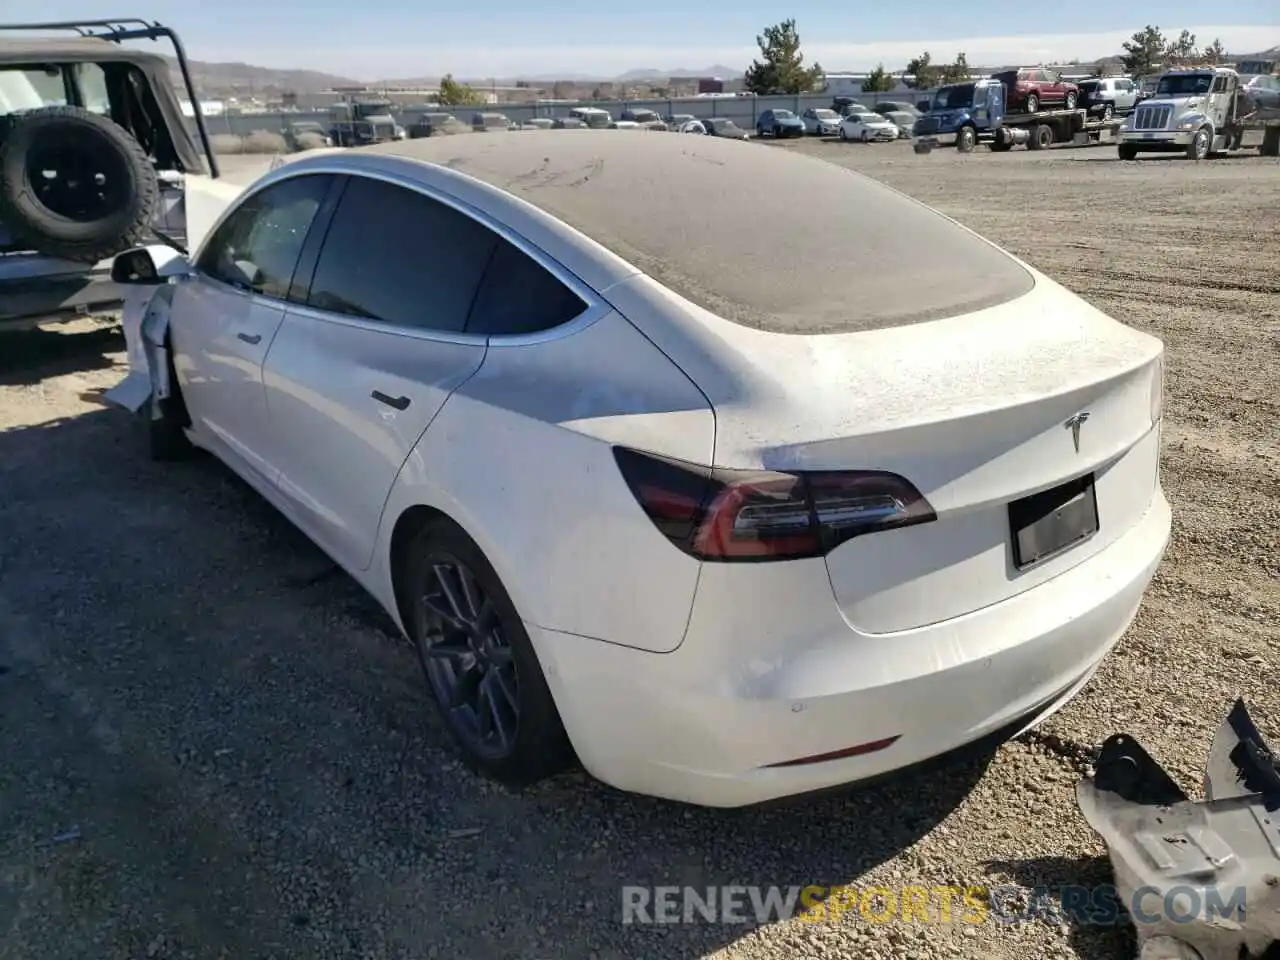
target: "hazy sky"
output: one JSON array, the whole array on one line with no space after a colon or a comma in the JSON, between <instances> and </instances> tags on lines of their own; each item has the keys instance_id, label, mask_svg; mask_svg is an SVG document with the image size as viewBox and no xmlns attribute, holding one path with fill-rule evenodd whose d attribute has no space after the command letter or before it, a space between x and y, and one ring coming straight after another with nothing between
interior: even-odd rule
<instances>
[{"instance_id":1,"label":"hazy sky","mask_svg":"<svg viewBox=\"0 0 1280 960\"><path fill-rule=\"evenodd\" d=\"M1248 53L1280 44L1280 19L1275 0L1236 0L1228 5L1230 26L1202 26L1206 5L1188 0L1099 5L1094 17L1088 4L1045 4L992 0L986 4L924 0L869 9L830 0L797 0L781 5L754 0L691 3L662 0L636 4L511 0L484 0L432 13L433 5L409 0L199 0L170 0L145 10L180 31L193 58L323 70L362 80L452 73L467 78L564 72L614 75L633 68L696 69L719 63L743 69L756 51L754 40L763 27L788 16L796 18L806 56L830 71L867 69L880 62L896 70L925 48L938 61L963 50L974 64L1083 59L1118 52L1121 41L1149 22L1172 34L1191 28L1203 45L1218 36L1229 50ZM44 20L102 17L101 0L51 0L19 12L20 0L0 0L1 21L37 17Z\"/></svg>"}]
</instances>

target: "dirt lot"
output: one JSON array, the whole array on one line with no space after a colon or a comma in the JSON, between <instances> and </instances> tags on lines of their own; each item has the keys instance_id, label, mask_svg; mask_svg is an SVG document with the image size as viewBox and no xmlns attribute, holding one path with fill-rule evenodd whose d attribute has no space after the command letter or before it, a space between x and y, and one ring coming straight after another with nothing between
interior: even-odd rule
<instances>
[{"instance_id":1,"label":"dirt lot","mask_svg":"<svg viewBox=\"0 0 1280 960\"><path fill-rule=\"evenodd\" d=\"M146 462L127 418L82 398L123 375L121 343L114 333L42 334L2 343L0 384L0 958L141 958L640 958L1126 958L1132 946L1126 930L1046 921L986 926L873 924L850 914L840 924L621 926L622 884L1066 885L1106 883L1110 871L1072 799L1085 750L1119 729L1133 732L1194 789L1213 733L1235 695L1245 694L1273 737L1280 732L1280 310L1280 163L1259 159L1119 163L1109 149L915 157L908 148L812 143L792 146L869 173L961 219L1123 320L1164 337L1169 349L1164 481L1175 510L1175 540L1135 627L1085 692L1041 730L985 759L905 778L859 794L768 812L704 812L617 794L577 775L518 797L485 785L461 770L418 684L414 664L368 599L257 497L208 459L166 469Z\"/></svg>"}]
</instances>

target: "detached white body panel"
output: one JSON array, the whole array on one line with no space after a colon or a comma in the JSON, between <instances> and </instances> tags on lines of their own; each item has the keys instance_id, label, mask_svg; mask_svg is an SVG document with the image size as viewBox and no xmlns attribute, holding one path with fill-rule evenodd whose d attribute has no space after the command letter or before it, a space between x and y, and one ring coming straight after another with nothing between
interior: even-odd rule
<instances>
[{"instance_id":1,"label":"detached white body panel","mask_svg":"<svg viewBox=\"0 0 1280 960\"><path fill-rule=\"evenodd\" d=\"M194 270L164 287L172 355L193 441L226 460L347 570L408 630L398 586L404 528L424 516L450 518L483 550L525 626L568 736L587 771L623 789L713 806L743 805L874 776L1037 721L1076 693L1129 625L1167 544L1171 514L1158 482L1163 350L1158 340L1115 322L1032 269L912 202L821 165L704 138L617 138L599 131L530 132L504 143L453 137L296 160L267 175L265 186L301 177L370 178L441 200L532 250L583 298L584 309L562 327L507 335L381 323L327 307L309 238L285 299L233 289ZM760 163L830 191L870 192L900 219L951 233L934 275L882 285L908 293L873 316L858 304L798 303L706 290L697 259L664 259L624 209L609 174L634 158L733 194L736 165ZM140 305L126 322L131 362L164 388ZM797 225L796 258L808 241L827 249L844 213L827 223ZM436 285L421 310L442 311L450 291ZM136 410L140 388L134 379L119 399ZM340 232L341 202L323 244ZM803 332L810 314L823 331Z\"/></svg>"}]
</instances>

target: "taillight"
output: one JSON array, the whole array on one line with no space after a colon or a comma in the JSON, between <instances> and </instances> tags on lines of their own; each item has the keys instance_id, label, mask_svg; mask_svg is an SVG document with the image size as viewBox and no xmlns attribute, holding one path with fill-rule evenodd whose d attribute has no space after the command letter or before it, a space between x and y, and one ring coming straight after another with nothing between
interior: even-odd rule
<instances>
[{"instance_id":1,"label":"taillight","mask_svg":"<svg viewBox=\"0 0 1280 960\"><path fill-rule=\"evenodd\" d=\"M706 561L769 561L821 556L855 536L936 520L934 509L911 483L897 474L879 471L776 472L707 468L615 446L614 453L620 471L642 508L662 533L682 551Z\"/></svg>"}]
</instances>

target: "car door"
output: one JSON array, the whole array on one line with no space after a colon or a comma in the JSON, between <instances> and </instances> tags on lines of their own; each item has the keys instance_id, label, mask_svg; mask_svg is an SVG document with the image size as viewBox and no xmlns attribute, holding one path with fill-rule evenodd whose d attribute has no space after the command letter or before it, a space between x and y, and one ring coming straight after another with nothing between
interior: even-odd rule
<instances>
[{"instance_id":1,"label":"car door","mask_svg":"<svg viewBox=\"0 0 1280 960\"><path fill-rule=\"evenodd\" d=\"M464 333L468 312L499 238L491 229L447 202L408 184L351 175L343 189L324 239L304 251L297 286L263 368L267 410L280 468L278 487L296 522L338 561L352 570L366 569L371 558L383 504L405 459L452 392L474 374L485 357L486 339Z\"/></svg>"},{"instance_id":2,"label":"car door","mask_svg":"<svg viewBox=\"0 0 1280 960\"><path fill-rule=\"evenodd\" d=\"M1065 95L1060 76L1052 71L1042 69L1035 72L1036 84L1039 90L1041 102L1059 104L1064 100Z\"/></svg>"},{"instance_id":3,"label":"car door","mask_svg":"<svg viewBox=\"0 0 1280 960\"><path fill-rule=\"evenodd\" d=\"M274 479L261 367L284 316L285 303L298 261L312 226L336 180L327 174L311 174L271 185L246 197L227 215L200 250L193 273L181 280L174 290L171 310L174 367L193 426L200 439L248 479L271 485Z\"/></svg>"},{"instance_id":4,"label":"car door","mask_svg":"<svg viewBox=\"0 0 1280 960\"><path fill-rule=\"evenodd\" d=\"M1131 111L1135 105L1136 97L1136 88L1132 81L1127 79L1118 79L1113 82L1115 86L1114 101L1116 113L1122 113Z\"/></svg>"}]
</instances>

